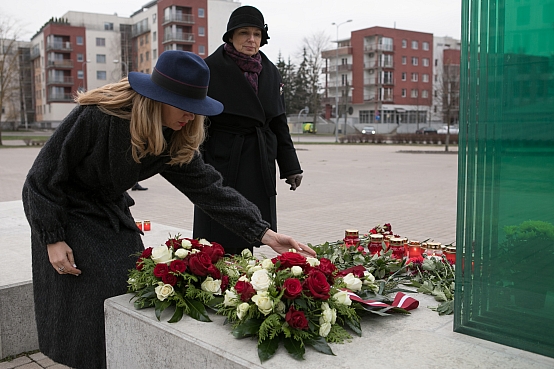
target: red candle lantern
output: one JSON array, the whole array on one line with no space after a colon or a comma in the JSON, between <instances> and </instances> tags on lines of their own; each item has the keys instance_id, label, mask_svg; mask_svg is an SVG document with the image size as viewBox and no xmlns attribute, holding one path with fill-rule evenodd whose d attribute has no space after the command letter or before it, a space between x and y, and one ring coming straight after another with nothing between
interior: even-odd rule
<instances>
[{"instance_id":1,"label":"red candle lantern","mask_svg":"<svg viewBox=\"0 0 554 369\"><path fill-rule=\"evenodd\" d=\"M358 247L360 243L359 234L358 230L348 229L350 230L345 230L345 237L343 241L344 241L346 247Z\"/></svg>"},{"instance_id":2,"label":"red candle lantern","mask_svg":"<svg viewBox=\"0 0 554 369\"><path fill-rule=\"evenodd\" d=\"M454 246L447 246L444 252L447 259L449 261L453 264L455 264L456 260L456 247Z\"/></svg>"},{"instance_id":3,"label":"red candle lantern","mask_svg":"<svg viewBox=\"0 0 554 369\"><path fill-rule=\"evenodd\" d=\"M390 246L389 246L392 251L392 257L397 259L401 259L405 257L406 253L404 243L405 242L404 238L395 237L391 237L390 240Z\"/></svg>"},{"instance_id":4,"label":"red candle lantern","mask_svg":"<svg viewBox=\"0 0 554 369\"><path fill-rule=\"evenodd\" d=\"M142 221L137 221L135 222L138 228L142 231L143 227L142 226Z\"/></svg>"},{"instance_id":5,"label":"red candle lantern","mask_svg":"<svg viewBox=\"0 0 554 369\"><path fill-rule=\"evenodd\" d=\"M408 257L411 258L417 257L421 257L423 252L420 241L410 240L408 243Z\"/></svg>"},{"instance_id":6,"label":"red candle lantern","mask_svg":"<svg viewBox=\"0 0 554 369\"><path fill-rule=\"evenodd\" d=\"M383 250L383 235L381 234L371 234L370 237L370 242L368 248L371 255L377 254L381 251Z\"/></svg>"},{"instance_id":7,"label":"red candle lantern","mask_svg":"<svg viewBox=\"0 0 554 369\"><path fill-rule=\"evenodd\" d=\"M150 231L151 229L151 224L150 220L146 220L143 222L144 226L143 224L144 231Z\"/></svg>"}]
</instances>

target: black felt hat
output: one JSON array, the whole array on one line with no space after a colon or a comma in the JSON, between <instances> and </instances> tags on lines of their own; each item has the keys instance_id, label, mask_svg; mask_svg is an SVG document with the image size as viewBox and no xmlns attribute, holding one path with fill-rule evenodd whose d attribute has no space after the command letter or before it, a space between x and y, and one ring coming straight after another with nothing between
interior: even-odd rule
<instances>
[{"instance_id":1,"label":"black felt hat","mask_svg":"<svg viewBox=\"0 0 554 369\"><path fill-rule=\"evenodd\" d=\"M256 27L262 30L262 38L260 46L267 44L267 40L270 38L267 33L268 27L264 22L264 18L261 12L257 8L250 6L242 6L233 11L229 19L226 32L222 38L224 42L230 42L229 40L232 35L234 30L243 27Z\"/></svg>"}]
</instances>

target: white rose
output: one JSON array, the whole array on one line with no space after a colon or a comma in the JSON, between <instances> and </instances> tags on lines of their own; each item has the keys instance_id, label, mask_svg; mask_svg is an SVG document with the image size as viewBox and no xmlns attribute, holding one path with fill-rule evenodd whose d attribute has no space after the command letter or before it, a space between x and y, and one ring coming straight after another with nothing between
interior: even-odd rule
<instances>
[{"instance_id":1,"label":"white rose","mask_svg":"<svg viewBox=\"0 0 554 369\"><path fill-rule=\"evenodd\" d=\"M166 246L155 246L157 247L153 247L152 251L151 258L156 264L161 263L166 263L172 260L172 251Z\"/></svg>"},{"instance_id":2,"label":"white rose","mask_svg":"<svg viewBox=\"0 0 554 369\"><path fill-rule=\"evenodd\" d=\"M226 272L229 277L234 278L238 277L239 274L237 269L234 267L228 267L224 269L226 270Z\"/></svg>"},{"instance_id":3,"label":"white rose","mask_svg":"<svg viewBox=\"0 0 554 369\"><path fill-rule=\"evenodd\" d=\"M322 308L322 312L319 320L320 324L326 323L330 323L332 319L332 312L328 304L324 302L321 307Z\"/></svg>"},{"instance_id":4,"label":"white rose","mask_svg":"<svg viewBox=\"0 0 554 369\"><path fill-rule=\"evenodd\" d=\"M334 309L329 310L331 311L331 320L330 322L332 325L336 323L337 314L336 309L332 308Z\"/></svg>"},{"instance_id":5,"label":"white rose","mask_svg":"<svg viewBox=\"0 0 554 369\"><path fill-rule=\"evenodd\" d=\"M241 321L248 311L250 306L248 303L245 302L238 305L237 310L237 316Z\"/></svg>"},{"instance_id":6,"label":"white rose","mask_svg":"<svg viewBox=\"0 0 554 369\"><path fill-rule=\"evenodd\" d=\"M343 281L346 283L346 287L350 290L353 291L357 291L361 290L362 286L362 281L358 278L353 275L353 273L350 273L343 277Z\"/></svg>"},{"instance_id":7,"label":"white rose","mask_svg":"<svg viewBox=\"0 0 554 369\"><path fill-rule=\"evenodd\" d=\"M253 287L256 291L267 291L271 283L271 279L266 269L262 269L255 271L252 275L251 279L251 283Z\"/></svg>"},{"instance_id":8,"label":"white rose","mask_svg":"<svg viewBox=\"0 0 554 369\"><path fill-rule=\"evenodd\" d=\"M242 281L249 282L249 280L247 276L245 275L243 275L237 280Z\"/></svg>"},{"instance_id":9,"label":"white rose","mask_svg":"<svg viewBox=\"0 0 554 369\"><path fill-rule=\"evenodd\" d=\"M181 259L183 259L187 257L190 253L191 252L187 250L182 248L179 248L179 249L175 251L175 256Z\"/></svg>"},{"instance_id":10,"label":"white rose","mask_svg":"<svg viewBox=\"0 0 554 369\"><path fill-rule=\"evenodd\" d=\"M164 301L167 298L173 295L174 295L174 291L173 287L169 284L164 284L163 282L159 282L157 287L155 287L155 290L157 297L160 301Z\"/></svg>"},{"instance_id":11,"label":"white rose","mask_svg":"<svg viewBox=\"0 0 554 369\"><path fill-rule=\"evenodd\" d=\"M254 265L256 266L252 266L249 268L247 273L251 275L257 271L262 269L262 266L258 265Z\"/></svg>"},{"instance_id":12,"label":"white rose","mask_svg":"<svg viewBox=\"0 0 554 369\"><path fill-rule=\"evenodd\" d=\"M375 281L375 277L369 272L368 271L364 271L364 275L365 279L364 284L374 283Z\"/></svg>"},{"instance_id":13,"label":"white rose","mask_svg":"<svg viewBox=\"0 0 554 369\"><path fill-rule=\"evenodd\" d=\"M261 264L262 268L268 270L272 270L274 266L274 264L271 259L264 259Z\"/></svg>"},{"instance_id":14,"label":"white rose","mask_svg":"<svg viewBox=\"0 0 554 369\"><path fill-rule=\"evenodd\" d=\"M238 303L238 299L239 299L234 288L232 288L225 291L224 302L224 306L236 306Z\"/></svg>"},{"instance_id":15,"label":"white rose","mask_svg":"<svg viewBox=\"0 0 554 369\"><path fill-rule=\"evenodd\" d=\"M293 266L292 268L291 266L291 271L294 276L300 276L303 272L302 268L299 266Z\"/></svg>"},{"instance_id":16,"label":"white rose","mask_svg":"<svg viewBox=\"0 0 554 369\"><path fill-rule=\"evenodd\" d=\"M350 306L352 302L350 299L350 298L346 291L339 291L333 295L333 298L337 303L342 304L348 306Z\"/></svg>"},{"instance_id":17,"label":"white rose","mask_svg":"<svg viewBox=\"0 0 554 369\"><path fill-rule=\"evenodd\" d=\"M248 263L249 266L255 266L256 264L256 260L249 260Z\"/></svg>"},{"instance_id":18,"label":"white rose","mask_svg":"<svg viewBox=\"0 0 554 369\"><path fill-rule=\"evenodd\" d=\"M192 242L191 244L190 240L185 239L181 242L181 246L185 249L191 249L192 245Z\"/></svg>"},{"instance_id":19,"label":"white rose","mask_svg":"<svg viewBox=\"0 0 554 369\"><path fill-rule=\"evenodd\" d=\"M221 280L215 280L211 277L207 277L201 284L201 289L204 291L216 294L221 294Z\"/></svg>"},{"instance_id":20,"label":"white rose","mask_svg":"<svg viewBox=\"0 0 554 369\"><path fill-rule=\"evenodd\" d=\"M265 291L258 291L257 294L252 297L252 301L257 305L259 311L265 315L268 315L273 309L273 302L268 295L269 294Z\"/></svg>"},{"instance_id":21,"label":"white rose","mask_svg":"<svg viewBox=\"0 0 554 369\"><path fill-rule=\"evenodd\" d=\"M328 337L326 336L330 333L331 327L331 323L327 322L324 323L320 325L319 334L322 337Z\"/></svg>"},{"instance_id":22,"label":"white rose","mask_svg":"<svg viewBox=\"0 0 554 369\"><path fill-rule=\"evenodd\" d=\"M190 252L191 254L195 254L200 252L200 250L196 249L191 249Z\"/></svg>"},{"instance_id":23,"label":"white rose","mask_svg":"<svg viewBox=\"0 0 554 369\"><path fill-rule=\"evenodd\" d=\"M200 239L199 242L199 244L206 246L212 246L212 244L208 241L205 239Z\"/></svg>"},{"instance_id":24,"label":"white rose","mask_svg":"<svg viewBox=\"0 0 554 369\"><path fill-rule=\"evenodd\" d=\"M251 251L249 249L245 249L241 252L241 256L245 258L249 258L253 256Z\"/></svg>"},{"instance_id":25,"label":"white rose","mask_svg":"<svg viewBox=\"0 0 554 369\"><path fill-rule=\"evenodd\" d=\"M320 261L316 258L311 257L307 257L306 260L310 266L315 267L320 265Z\"/></svg>"}]
</instances>

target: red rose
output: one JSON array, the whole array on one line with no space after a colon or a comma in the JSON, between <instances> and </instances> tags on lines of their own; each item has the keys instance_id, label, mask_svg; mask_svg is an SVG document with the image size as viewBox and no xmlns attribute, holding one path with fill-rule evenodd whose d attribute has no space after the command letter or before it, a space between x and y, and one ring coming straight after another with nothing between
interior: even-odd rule
<instances>
[{"instance_id":1,"label":"red rose","mask_svg":"<svg viewBox=\"0 0 554 369\"><path fill-rule=\"evenodd\" d=\"M195 275L200 276L204 276L208 275L210 271L209 269L212 265L211 260L209 256L203 253L196 253L189 257L189 268L191 272Z\"/></svg>"},{"instance_id":2,"label":"red rose","mask_svg":"<svg viewBox=\"0 0 554 369\"><path fill-rule=\"evenodd\" d=\"M175 239L171 238L173 239L168 239L165 244L168 248L173 247L174 250L178 250L177 249L182 247L182 245L181 244L183 239Z\"/></svg>"},{"instance_id":3,"label":"red rose","mask_svg":"<svg viewBox=\"0 0 554 369\"><path fill-rule=\"evenodd\" d=\"M321 272L317 270L313 270L304 281L304 289L308 290L310 295L314 297L319 299L326 300L330 298L329 292L330 290L330 286L327 280L325 275Z\"/></svg>"},{"instance_id":4,"label":"red rose","mask_svg":"<svg viewBox=\"0 0 554 369\"><path fill-rule=\"evenodd\" d=\"M235 289L238 294L239 294L242 301L247 302L250 298L256 294L256 292L253 287L249 282L243 281L238 281L235 285Z\"/></svg>"},{"instance_id":5,"label":"red rose","mask_svg":"<svg viewBox=\"0 0 554 369\"><path fill-rule=\"evenodd\" d=\"M300 254L299 253L291 252L286 252L276 257L280 263L280 269L290 268L294 266L299 266L303 268L307 265L306 258Z\"/></svg>"},{"instance_id":6,"label":"red rose","mask_svg":"<svg viewBox=\"0 0 554 369\"><path fill-rule=\"evenodd\" d=\"M221 291L225 291L227 288L229 284L229 277L226 275L224 275L221 279Z\"/></svg>"},{"instance_id":7,"label":"red rose","mask_svg":"<svg viewBox=\"0 0 554 369\"><path fill-rule=\"evenodd\" d=\"M302 286L299 280L295 278L288 278L288 279L284 281L283 286L284 292L283 296L288 299L292 300L296 298L301 294L302 290Z\"/></svg>"},{"instance_id":8,"label":"red rose","mask_svg":"<svg viewBox=\"0 0 554 369\"><path fill-rule=\"evenodd\" d=\"M336 267L329 259L325 258L320 258L320 263L318 267L318 270L325 274L328 277L333 275L333 274L337 269Z\"/></svg>"},{"instance_id":9,"label":"red rose","mask_svg":"<svg viewBox=\"0 0 554 369\"><path fill-rule=\"evenodd\" d=\"M215 279L221 279L221 273L218 268L213 265L211 265L208 269L208 274Z\"/></svg>"},{"instance_id":10,"label":"red rose","mask_svg":"<svg viewBox=\"0 0 554 369\"><path fill-rule=\"evenodd\" d=\"M142 258L148 258L150 257L152 253L152 249L154 249L151 247L149 247L145 249L140 256Z\"/></svg>"},{"instance_id":11,"label":"red rose","mask_svg":"<svg viewBox=\"0 0 554 369\"><path fill-rule=\"evenodd\" d=\"M185 239L191 242L192 246L192 248L197 249L202 249L203 245L200 244L198 240L194 239L186 238Z\"/></svg>"},{"instance_id":12,"label":"red rose","mask_svg":"<svg viewBox=\"0 0 554 369\"><path fill-rule=\"evenodd\" d=\"M154 275L159 278L164 276L168 274L169 272L169 267L164 263L158 263L160 264L156 264L156 265L153 272Z\"/></svg>"},{"instance_id":13,"label":"red rose","mask_svg":"<svg viewBox=\"0 0 554 369\"><path fill-rule=\"evenodd\" d=\"M139 258L136 263L136 269L140 271L143 269L144 265L143 266L144 259L143 257L139 257Z\"/></svg>"},{"instance_id":14,"label":"red rose","mask_svg":"<svg viewBox=\"0 0 554 369\"><path fill-rule=\"evenodd\" d=\"M343 277L351 273L356 277L358 278L362 278L364 277L364 273L367 269L362 265L358 265L341 271L336 275L339 277Z\"/></svg>"},{"instance_id":15,"label":"red rose","mask_svg":"<svg viewBox=\"0 0 554 369\"><path fill-rule=\"evenodd\" d=\"M177 283L178 279L174 274L170 273L166 274L167 275L162 276L162 280L165 284L169 284L173 286Z\"/></svg>"},{"instance_id":16,"label":"red rose","mask_svg":"<svg viewBox=\"0 0 554 369\"><path fill-rule=\"evenodd\" d=\"M178 260L173 260L170 265L169 268L172 272L180 273L184 273L186 269L187 265L185 261L177 259Z\"/></svg>"},{"instance_id":17,"label":"red rose","mask_svg":"<svg viewBox=\"0 0 554 369\"><path fill-rule=\"evenodd\" d=\"M307 330L308 328L308 321L305 316L305 315L302 311L298 311L293 307L295 306L291 306L285 317L286 322L293 328L299 329L302 330Z\"/></svg>"},{"instance_id":18,"label":"red rose","mask_svg":"<svg viewBox=\"0 0 554 369\"><path fill-rule=\"evenodd\" d=\"M205 246L203 247L201 252L207 254L210 258L212 262L212 263L216 263L219 260L224 256L225 252L223 248L220 244L216 243L212 243L212 246Z\"/></svg>"}]
</instances>

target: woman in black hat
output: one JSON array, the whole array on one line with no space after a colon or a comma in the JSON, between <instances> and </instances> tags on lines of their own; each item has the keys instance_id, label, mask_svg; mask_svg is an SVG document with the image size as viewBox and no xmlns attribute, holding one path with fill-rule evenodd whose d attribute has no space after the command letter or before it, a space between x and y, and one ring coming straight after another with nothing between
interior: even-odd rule
<instances>
[{"instance_id":1,"label":"woman in black hat","mask_svg":"<svg viewBox=\"0 0 554 369\"><path fill-rule=\"evenodd\" d=\"M225 184L234 188L259 207L264 220L271 224L271 229L277 231L276 198L276 161L279 167L280 177L290 184L290 189L294 190L301 184L302 172L288 128L280 74L275 66L259 49L266 44L269 38L263 16L259 10L251 6L243 6L236 9L231 15L223 39L225 43L206 59L212 75L208 92L209 96L224 103L223 113L209 118L208 136L201 148L205 162L209 163L222 173ZM194 237L206 238L223 244L228 253L238 253L245 248L251 249L260 242L252 243L234 235L217 220L212 218L197 206L195 210L194 225Z\"/></svg>"},{"instance_id":2,"label":"woman in black hat","mask_svg":"<svg viewBox=\"0 0 554 369\"><path fill-rule=\"evenodd\" d=\"M159 173L186 195L194 203L220 222L228 226L250 242L262 241L280 252L293 248L314 256L313 250L297 243L291 238L268 230L269 224L262 219L257 208L232 188L222 186L221 175L202 160L197 150L204 137L204 116L219 114L223 108L222 104L206 95L210 74L206 63L195 54L182 51L166 51L160 55L152 75L134 72L119 82L80 94L75 98L78 105L63 121L40 152L28 174L23 190L23 206L31 228L34 299L40 350L53 360L75 368L105 368L104 316L103 303L106 298L126 293L127 271L133 268L136 260L132 255L145 249L129 208L134 202L126 192L137 182Z\"/></svg>"}]
</instances>

